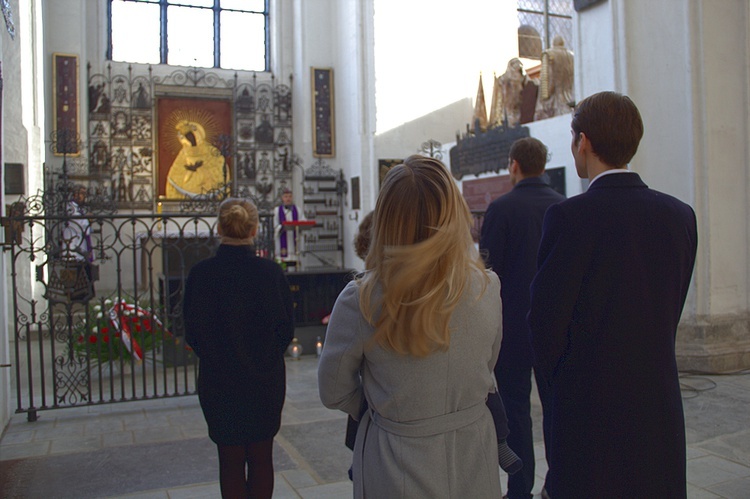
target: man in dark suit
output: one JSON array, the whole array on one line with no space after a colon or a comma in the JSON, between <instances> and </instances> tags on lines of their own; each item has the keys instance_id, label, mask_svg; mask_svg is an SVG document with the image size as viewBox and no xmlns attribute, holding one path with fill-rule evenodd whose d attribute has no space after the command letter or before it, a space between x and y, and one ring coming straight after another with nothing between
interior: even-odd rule
<instances>
[{"instance_id":1,"label":"man in dark suit","mask_svg":"<svg viewBox=\"0 0 750 499\"><path fill-rule=\"evenodd\" d=\"M648 188L638 175L626 169L644 133L639 111L628 97L612 92L601 92L578 103L572 121L572 151L579 177L592 180L586 192L549 208L545 216L538 262L540 268L531 286L531 308L528 317L538 372L550 383L553 418L549 444L549 470L546 487L551 499L618 497L686 497L686 449L683 411L675 355L675 335L691 280L697 245L696 217L691 207L671 196Z\"/></svg>"},{"instance_id":2,"label":"man in dark suit","mask_svg":"<svg viewBox=\"0 0 750 499\"><path fill-rule=\"evenodd\" d=\"M490 203L485 215L480 242L480 249L487 263L501 278L501 293L503 313L503 334L501 350L495 369L500 394L505 407L509 425L508 446L518 454L524 464L520 472L509 476L507 498L530 498L535 478L535 467L530 400L532 361L533 357L529 330L526 318L529 308L529 287L536 272L536 258L541 236L543 216L549 206L565 199L540 178L544 173L548 155L546 145L534 138L523 138L514 142L510 149L508 170L513 190ZM547 413L546 388L537 377L537 384L544 411L543 419L545 438L550 420Z\"/></svg>"}]
</instances>

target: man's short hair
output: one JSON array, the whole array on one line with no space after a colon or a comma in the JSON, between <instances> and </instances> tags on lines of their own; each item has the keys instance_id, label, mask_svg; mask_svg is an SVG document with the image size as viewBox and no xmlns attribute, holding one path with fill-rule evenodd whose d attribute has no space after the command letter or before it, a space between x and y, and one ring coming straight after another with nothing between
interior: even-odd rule
<instances>
[{"instance_id":1,"label":"man's short hair","mask_svg":"<svg viewBox=\"0 0 750 499\"><path fill-rule=\"evenodd\" d=\"M540 140L530 137L517 139L511 146L509 154L509 158L518 162L521 171L524 176L539 176L543 174L548 160L548 149Z\"/></svg>"},{"instance_id":2,"label":"man's short hair","mask_svg":"<svg viewBox=\"0 0 750 499\"><path fill-rule=\"evenodd\" d=\"M575 135L575 145L580 141L580 133L584 133L590 141L593 151L600 160L612 167L622 167L628 164L636 152L644 131L642 119L636 106L629 97L615 92L607 91L591 95L578 103L574 111L571 127Z\"/></svg>"}]
</instances>

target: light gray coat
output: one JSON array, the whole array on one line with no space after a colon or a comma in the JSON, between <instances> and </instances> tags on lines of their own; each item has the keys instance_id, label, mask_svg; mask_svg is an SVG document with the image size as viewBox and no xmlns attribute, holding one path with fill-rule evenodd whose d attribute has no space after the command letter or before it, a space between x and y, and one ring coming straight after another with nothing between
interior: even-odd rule
<instances>
[{"instance_id":1,"label":"light gray coat","mask_svg":"<svg viewBox=\"0 0 750 499\"><path fill-rule=\"evenodd\" d=\"M488 270L489 283L484 293L477 298L481 288L479 276L475 277L451 319L451 341L449 350L420 358L396 354L370 342L375 329L362 317L359 305L359 285L355 282L349 283L339 296L333 309L318 370L320 398L327 408L340 409L358 419L363 395L371 408L361 419L353 456L354 494L355 498L501 498L495 426L485 403L488 392L493 389L493 371L499 352L502 334L500 284L498 277Z\"/></svg>"}]
</instances>

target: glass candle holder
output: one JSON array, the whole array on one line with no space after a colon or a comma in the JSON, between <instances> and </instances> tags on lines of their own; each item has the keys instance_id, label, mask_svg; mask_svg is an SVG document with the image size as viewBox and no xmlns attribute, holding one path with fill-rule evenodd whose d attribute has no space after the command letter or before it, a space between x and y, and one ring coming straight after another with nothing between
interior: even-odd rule
<instances>
[{"instance_id":1,"label":"glass candle holder","mask_svg":"<svg viewBox=\"0 0 750 499\"><path fill-rule=\"evenodd\" d=\"M320 336L319 335L316 339L316 353L317 357L321 356L323 346L323 342Z\"/></svg>"},{"instance_id":2,"label":"glass candle holder","mask_svg":"<svg viewBox=\"0 0 750 499\"><path fill-rule=\"evenodd\" d=\"M299 360L303 352L303 348L298 339L294 338L288 348L288 352L292 359Z\"/></svg>"}]
</instances>

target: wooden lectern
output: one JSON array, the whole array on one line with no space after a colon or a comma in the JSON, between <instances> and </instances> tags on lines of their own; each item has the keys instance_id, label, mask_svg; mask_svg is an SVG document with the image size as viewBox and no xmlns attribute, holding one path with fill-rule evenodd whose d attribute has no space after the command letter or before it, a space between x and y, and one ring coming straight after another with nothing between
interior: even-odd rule
<instances>
[{"instance_id":1,"label":"wooden lectern","mask_svg":"<svg viewBox=\"0 0 750 499\"><path fill-rule=\"evenodd\" d=\"M299 220L297 221L285 221L281 223L282 227L282 230L293 230L294 234L295 248L294 259L301 264L300 255L300 244L301 246L300 230L305 229L310 229L316 225L316 220Z\"/></svg>"}]
</instances>

